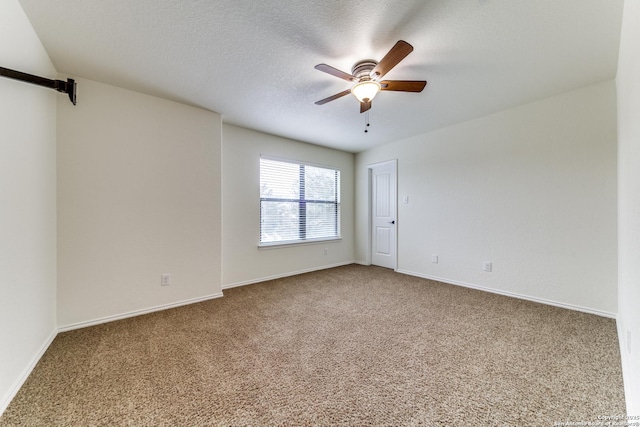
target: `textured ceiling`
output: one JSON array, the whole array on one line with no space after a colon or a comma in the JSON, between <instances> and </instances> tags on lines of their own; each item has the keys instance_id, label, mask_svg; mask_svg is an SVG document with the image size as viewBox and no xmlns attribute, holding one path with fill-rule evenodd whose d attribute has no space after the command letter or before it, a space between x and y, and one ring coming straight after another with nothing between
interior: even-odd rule
<instances>
[{"instance_id":1,"label":"textured ceiling","mask_svg":"<svg viewBox=\"0 0 640 427\"><path fill-rule=\"evenodd\" d=\"M225 122L307 142L357 152L387 142L404 138L615 77L623 0L415 0L405 1L371 0L305 1L259 0L20 0L58 71L194 105L221 113ZM349 88L349 83L312 68L323 62L350 73L352 65L362 58L380 60L399 38L412 44L415 50L384 78L428 80L428 85L422 93L381 92L374 101L370 112L371 132L364 134L364 119L356 99L349 95L318 107L314 102ZM78 102L82 102L82 90L79 86Z\"/></svg>"}]
</instances>

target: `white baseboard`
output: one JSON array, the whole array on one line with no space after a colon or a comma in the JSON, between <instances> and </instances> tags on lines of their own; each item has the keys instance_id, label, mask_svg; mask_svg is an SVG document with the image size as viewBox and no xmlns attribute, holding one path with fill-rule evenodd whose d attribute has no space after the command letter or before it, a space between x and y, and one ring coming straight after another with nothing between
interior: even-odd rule
<instances>
[{"instance_id":1,"label":"white baseboard","mask_svg":"<svg viewBox=\"0 0 640 427\"><path fill-rule=\"evenodd\" d=\"M58 332L64 332L114 321L120 320L128 318L182 306L205 301L217 298L223 297L222 292L210 295L191 299L168 304L161 305L139 310L119 314L82 322L59 326Z\"/></svg>"},{"instance_id":2,"label":"white baseboard","mask_svg":"<svg viewBox=\"0 0 640 427\"><path fill-rule=\"evenodd\" d=\"M233 283L221 286L223 290L258 283L277 279L306 273L316 271L333 268L356 263L356 261L347 261L344 262L317 267L291 272L259 278L238 282Z\"/></svg>"},{"instance_id":3,"label":"white baseboard","mask_svg":"<svg viewBox=\"0 0 640 427\"><path fill-rule=\"evenodd\" d=\"M396 270L400 273L423 278L445 283L483 291L506 296L530 301L586 313L593 314L604 317L616 319L616 314L608 312L555 301L521 294L507 291L500 290L449 279L427 275L405 270Z\"/></svg>"},{"instance_id":4,"label":"white baseboard","mask_svg":"<svg viewBox=\"0 0 640 427\"><path fill-rule=\"evenodd\" d=\"M19 377L14 383L6 394L0 398L0 417L2 415L31 373L57 335L57 331L53 330L32 358Z\"/></svg>"},{"instance_id":5,"label":"white baseboard","mask_svg":"<svg viewBox=\"0 0 640 427\"><path fill-rule=\"evenodd\" d=\"M633 390L631 386L632 382L632 379L630 375L632 361L630 359L630 355L626 347L626 333L624 330L624 326L620 320L619 317L616 322L620 350L621 359L622 373L624 389L626 405L626 411L628 416L640 416L640 406L636 407L640 401L638 398L639 396L634 396Z\"/></svg>"}]
</instances>

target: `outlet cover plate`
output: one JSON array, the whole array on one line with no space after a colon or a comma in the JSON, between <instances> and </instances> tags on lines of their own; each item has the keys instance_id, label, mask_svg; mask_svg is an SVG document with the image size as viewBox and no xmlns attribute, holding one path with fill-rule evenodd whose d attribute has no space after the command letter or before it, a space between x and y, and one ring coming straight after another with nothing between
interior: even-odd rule
<instances>
[{"instance_id":1,"label":"outlet cover plate","mask_svg":"<svg viewBox=\"0 0 640 427\"><path fill-rule=\"evenodd\" d=\"M171 283L171 275L169 274L161 274L161 286L169 286Z\"/></svg>"}]
</instances>

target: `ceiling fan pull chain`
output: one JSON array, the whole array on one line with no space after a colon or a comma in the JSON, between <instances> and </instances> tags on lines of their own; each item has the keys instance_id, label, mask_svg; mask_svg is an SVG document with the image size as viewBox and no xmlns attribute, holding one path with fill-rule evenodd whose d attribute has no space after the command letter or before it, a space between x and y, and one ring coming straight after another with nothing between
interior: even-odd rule
<instances>
[{"instance_id":1,"label":"ceiling fan pull chain","mask_svg":"<svg viewBox=\"0 0 640 427\"><path fill-rule=\"evenodd\" d=\"M364 132L367 133L368 133L368 127L370 126L369 119L369 111L366 111L365 114L365 128Z\"/></svg>"}]
</instances>

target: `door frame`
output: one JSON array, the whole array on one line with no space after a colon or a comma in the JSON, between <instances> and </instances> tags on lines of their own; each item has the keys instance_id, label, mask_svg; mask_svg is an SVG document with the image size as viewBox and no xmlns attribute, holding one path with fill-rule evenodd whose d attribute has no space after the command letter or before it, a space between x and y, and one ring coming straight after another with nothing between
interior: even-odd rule
<instances>
[{"instance_id":1,"label":"door frame","mask_svg":"<svg viewBox=\"0 0 640 427\"><path fill-rule=\"evenodd\" d=\"M373 200L373 191L372 171L374 167L386 165L393 165L395 186L395 210L394 214L396 223L395 237L392 243L395 247L394 271L398 271L398 241L399 237L398 228L399 224L398 217L398 163L397 158L385 161L379 162L367 165L367 213L368 211L367 230L366 261L367 265L372 265L372 248L373 238L372 234L373 212L373 208L372 204Z\"/></svg>"}]
</instances>

